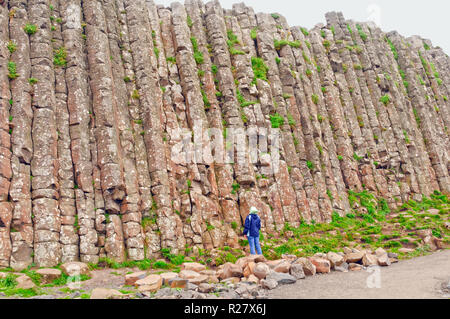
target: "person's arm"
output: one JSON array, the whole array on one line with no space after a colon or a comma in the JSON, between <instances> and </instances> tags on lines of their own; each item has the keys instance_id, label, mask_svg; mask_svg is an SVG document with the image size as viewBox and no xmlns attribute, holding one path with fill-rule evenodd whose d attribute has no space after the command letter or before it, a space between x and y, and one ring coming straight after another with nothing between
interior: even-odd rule
<instances>
[{"instance_id":1,"label":"person's arm","mask_svg":"<svg viewBox=\"0 0 450 319\"><path fill-rule=\"evenodd\" d=\"M258 216L257 223L257 227L259 231L261 228L261 221L259 217Z\"/></svg>"},{"instance_id":2,"label":"person's arm","mask_svg":"<svg viewBox=\"0 0 450 319\"><path fill-rule=\"evenodd\" d=\"M249 228L249 220L248 215L247 217L244 224L244 228L243 235L246 236L248 232Z\"/></svg>"}]
</instances>

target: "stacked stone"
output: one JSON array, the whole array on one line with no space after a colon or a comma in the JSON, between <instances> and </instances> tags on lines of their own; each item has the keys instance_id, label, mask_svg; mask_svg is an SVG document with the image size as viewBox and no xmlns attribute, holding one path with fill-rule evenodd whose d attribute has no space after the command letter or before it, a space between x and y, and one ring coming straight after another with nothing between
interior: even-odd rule
<instances>
[{"instance_id":1,"label":"stacked stone","mask_svg":"<svg viewBox=\"0 0 450 319\"><path fill-rule=\"evenodd\" d=\"M449 158L448 135L445 131L445 126L441 118L437 113L435 109L434 101L439 95L437 82L429 61L422 55L420 51L417 52L411 51L401 38L397 32L392 32L387 35L397 50L398 52L398 63L400 67L405 70L410 70L410 61L418 68L419 72L415 72L411 69L406 75L407 80L410 84L415 82L414 73L420 73L428 77L428 82L431 87L425 87L415 84L409 91L409 95L417 111L420 121L420 126L425 143L437 181L441 190L447 190L449 186L449 173L448 168Z\"/></svg>"},{"instance_id":2,"label":"stacked stone","mask_svg":"<svg viewBox=\"0 0 450 319\"><path fill-rule=\"evenodd\" d=\"M60 212L58 205L59 193L57 147L56 105L55 90L55 75L53 69L53 50L51 42L50 17L50 11L49 2L35 1L28 1L28 21L37 27L36 33L30 35L31 78L36 79L36 83L32 84L32 97L33 117L32 130L33 154L31 162L32 185L32 197L34 221L34 262L40 267L48 267L57 265L61 260L61 246L59 241L61 226Z\"/></svg>"},{"instance_id":3,"label":"stacked stone","mask_svg":"<svg viewBox=\"0 0 450 319\"><path fill-rule=\"evenodd\" d=\"M382 37L373 32L365 25L361 27L366 34L369 35L365 43L365 48L367 52L375 52L374 56L370 56L373 70L367 70L366 78L369 84L369 88L374 101L379 101L385 92L382 91L388 87L393 99L394 107L386 107L379 102L377 111L380 115L385 108L387 110L390 122L389 125L393 131L401 161L397 176L397 181L400 185L402 200L408 200L411 198L420 199L422 193L430 194L424 188L418 185L423 183L423 171L420 164L417 159L417 155L414 149L415 140L404 137L406 136L414 136L414 119L411 108L409 107L405 92L402 86L398 89L396 85L391 85L381 82L381 78L378 74L388 74L392 72L386 66L394 64L386 54L381 54L387 47L380 50L379 46L386 42L380 42ZM393 77L397 76L397 72L394 72ZM379 118L385 118L381 114ZM381 67L376 68L377 64Z\"/></svg>"},{"instance_id":4,"label":"stacked stone","mask_svg":"<svg viewBox=\"0 0 450 319\"><path fill-rule=\"evenodd\" d=\"M204 6L202 2L192 0L185 3L187 13L192 22L190 28L191 36L196 38L198 45L198 50L203 54L203 63L197 66L203 71L199 75L201 86L205 93L210 104L205 110L209 128L216 130L212 138L224 147L225 145L224 137L222 133L225 127L222 121L222 116L220 106L220 100L223 98L217 95L215 74L212 69L213 67L207 36L205 29L205 22L203 19ZM207 179L209 183L210 198L218 203L218 213L221 219L224 223L220 230L224 236L222 245L234 247L238 247L237 236L236 231L238 231L235 225L239 225L241 222L237 201L238 195L232 193L232 186L234 171L233 166L227 163L218 162L220 163L213 163L210 167ZM211 149L215 156L224 158L224 154L217 149ZM220 244L216 235L213 239L214 244Z\"/></svg>"},{"instance_id":5,"label":"stacked stone","mask_svg":"<svg viewBox=\"0 0 450 319\"><path fill-rule=\"evenodd\" d=\"M1 68L0 71L0 267L8 267L10 260L12 247L11 242L10 229L13 211L13 207L9 200L9 191L12 174L11 165L11 137L9 133L10 119L10 108L9 101L11 97L7 68ZM9 13L7 6L9 4L5 3L0 6L0 42L6 44L9 42L9 29L8 27ZM8 65L10 54L6 45L0 47L0 65L4 66Z\"/></svg>"},{"instance_id":6,"label":"stacked stone","mask_svg":"<svg viewBox=\"0 0 450 319\"><path fill-rule=\"evenodd\" d=\"M90 84L93 97L92 106L94 119L90 122L92 134L90 143L91 155L98 164L100 171L100 178L105 210L107 226L105 248L108 257L121 261L125 259L124 237L121 218L119 216L126 197L123 172L124 168L123 155L120 146L118 123L118 108L115 97L112 69L111 53L109 45L105 12L100 1L83 2L83 10L86 21L87 51L89 66ZM85 236L89 243L97 243L97 234L94 229L95 213L94 207L86 202L85 213L87 218L82 218L87 222L80 225L90 230L94 230L91 237Z\"/></svg>"},{"instance_id":7,"label":"stacked stone","mask_svg":"<svg viewBox=\"0 0 450 319\"><path fill-rule=\"evenodd\" d=\"M123 176L126 196L121 206L121 218L128 258L132 260L142 260L144 257L144 236L141 225L142 215L140 208L140 200L139 186L135 158L134 139L132 131L131 117L127 108L128 98L128 94L126 84L124 80L125 76L125 71L121 55L120 22L125 23L119 19L120 14L116 8L115 1L106 1L103 5L104 9L110 48L111 64L114 86L114 97L117 108L117 128L119 132L120 148L122 150Z\"/></svg>"},{"instance_id":8,"label":"stacked stone","mask_svg":"<svg viewBox=\"0 0 450 319\"><path fill-rule=\"evenodd\" d=\"M304 188L312 191L313 196L310 202L312 219L316 221L323 221L331 219L332 205L326 190L332 191L334 182L328 176L324 176L325 171L330 169L329 157L328 152L322 145L322 129L326 129L321 123L325 114L319 111L318 107L319 103L323 103L319 97L321 90L314 82L319 80L317 73L317 67L314 66L311 51L312 48L310 43L299 29L292 30L293 41L299 41L302 45L300 50L293 50L298 78L295 85L295 94L300 113L304 140L306 159L303 168L303 173L307 169L311 171L311 179L306 180L307 186Z\"/></svg>"},{"instance_id":9,"label":"stacked stone","mask_svg":"<svg viewBox=\"0 0 450 319\"><path fill-rule=\"evenodd\" d=\"M68 262L78 260L79 250L78 248L79 240L76 227L76 216L73 167L71 149L71 142L69 120L69 113L67 103L67 90L65 69L65 65L54 66L55 82L55 95L56 103L55 112L58 140L57 152L58 154L58 181L60 186L59 193L59 208L61 216L61 222L60 241L62 254L61 257L61 262ZM62 36L62 18L59 5L56 1L50 8L50 15L52 39L52 48L54 52L66 52L64 48L64 44Z\"/></svg>"},{"instance_id":10,"label":"stacked stone","mask_svg":"<svg viewBox=\"0 0 450 319\"><path fill-rule=\"evenodd\" d=\"M387 196L387 182L383 172L377 169L372 164L376 162L384 166L388 166L388 153L384 138L382 138L382 131L376 123L378 121L376 115L374 119L370 119L366 110L364 97L361 90L362 84L360 86L354 65L360 65L357 53L352 53L348 47L353 45L353 40L347 28L347 24L342 14L333 13L329 13L326 17L329 26L334 28L335 32L334 37L337 51L333 47L330 59L336 71L336 75L337 83L340 89L341 97L346 115L349 130L348 135L351 137L355 155L363 159L358 165L361 178L361 184L383 196ZM370 159L365 156L370 152Z\"/></svg>"},{"instance_id":11,"label":"stacked stone","mask_svg":"<svg viewBox=\"0 0 450 319\"><path fill-rule=\"evenodd\" d=\"M167 162L161 129L162 102L161 91L158 84L157 62L154 54L148 55L148 52L153 52L153 41L151 33L146 31L151 29L149 21L149 15L144 0L131 1L125 0L124 7L127 13L127 22L136 78L136 82L140 103L141 110L143 117L145 143L147 148L148 164L152 184L151 189L153 196L157 217L157 223L161 236L161 246L165 248L171 248L174 252L178 252L179 246L176 231L176 215L173 211L171 206L169 182L167 171Z\"/></svg>"}]
</instances>

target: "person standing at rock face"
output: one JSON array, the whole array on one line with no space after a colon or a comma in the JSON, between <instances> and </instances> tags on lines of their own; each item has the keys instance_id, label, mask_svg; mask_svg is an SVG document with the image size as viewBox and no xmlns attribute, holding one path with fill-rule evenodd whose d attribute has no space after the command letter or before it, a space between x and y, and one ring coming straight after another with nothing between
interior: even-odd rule
<instances>
[{"instance_id":1,"label":"person standing at rock face","mask_svg":"<svg viewBox=\"0 0 450 319\"><path fill-rule=\"evenodd\" d=\"M250 247L250 253L253 255L257 254L262 256L262 252L259 241L259 232L261 227L261 223L260 218L258 215L258 211L255 207L251 207L250 212L245 221L244 227L244 231L243 235L247 237ZM256 252L254 251L256 247Z\"/></svg>"}]
</instances>

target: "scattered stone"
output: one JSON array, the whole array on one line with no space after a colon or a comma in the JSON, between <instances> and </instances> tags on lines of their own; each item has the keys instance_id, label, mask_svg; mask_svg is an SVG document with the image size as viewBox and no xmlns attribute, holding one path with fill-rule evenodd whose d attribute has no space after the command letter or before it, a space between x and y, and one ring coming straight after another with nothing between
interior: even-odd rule
<instances>
[{"instance_id":1,"label":"scattered stone","mask_svg":"<svg viewBox=\"0 0 450 319\"><path fill-rule=\"evenodd\" d=\"M297 281L296 278L290 275L285 273L272 272L265 278L268 280L273 280L277 281L278 285L292 284L296 282Z\"/></svg>"},{"instance_id":2,"label":"scattered stone","mask_svg":"<svg viewBox=\"0 0 450 319\"><path fill-rule=\"evenodd\" d=\"M349 265L345 262L344 262L339 266L335 266L334 270L338 272L344 272L344 273L348 272Z\"/></svg>"},{"instance_id":3,"label":"scattered stone","mask_svg":"<svg viewBox=\"0 0 450 319\"><path fill-rule=\"evenodd\" d=\"M300 279L304 279L305 278L305 274L303 268L304 267L300 264L296 263L297 264L292 264L289 272L292 276L298 280Z\"/></svg>"},{"instance_id":4,"label":"scattered stone","mask_svg":"<svg viewBox=\"0 0 450 319\"><path fill-rule=\"evenodd\" d=\"M276 288L278 286L278 282L276 280L270 279L265 279L261 280L261 286L265 289L271 290Z\"/></svg>"},{"instance_id":5,"label":"scattered stone","mask_svg":"<svg viewBox=\"0 0 450 319\"><path fill-rule=\"evenodd\" d=\"M194 262L190 263L183 263L181 266L181 270L189 270L197 272L200 272L206 270L206 266L202 264Z\"/></svg>"},{"instance_id":6,"label":"scattered stone","mask_svg":"<svg viewBox=\"0 0 450 319\"><path fill-rule=\"evenodd\" d=\"M163 285L168 285L170 280L175 278L178 277L178 274L173 272L169 272L165 273L161 273L160 275L162 279L163 283Z\"/></svg>"},{"instance_id":7,"label":"scattered stone","mask_svg":"<svg viewBox=\"0 0 450 319\"><path fill-rule=\"evenodd\" d=\"M258 276L257 278L255 275L251 274L248 278L248 282L258 284L259 282Z\"/></svg>"},{"instance_id":8,"label":"scattered stone","mask_svg":"<svg viewBox=\"0 0 450 319\"><path fill-rule=\"evenodd\" d=\"M267 264L271 269L275 269L276 266L282 262L284 261L282 260L273 260L269 261L266 261L265 264Z\"/></svg>"},{"instance_id":9,"label":"scattered stone","mask_svg":"<svg viewBox=\"0 0 450 319\"><path fill-rule=\"evenodd\" d=\"M60 269L61 267L62 272L68 276L85 275L89 276L91 275L87 264L80 262L69 262L61 265Z\"/></svg>"},{"instance_id":10,"label":"scattered stone","mask_svg":"<svg viewBox=\"0 0 450 319\"><path fill-rule=\"evenodd\" d=\"M380 247L376 249L375 252L376 256L379 257L384 255L388 253L382 248Z\"/></svg>"},{"instance_id":11,"label":"scattered stone","mask_svg":"<svg viewBox=\"0 0 450 319\"><path fill-rule=\"evenodd\" d=\"M138 286L138 290L141 292L147 291L154 292L160 289L162 285L162 277L159 275L155 275L153 274L148 276L143 279L136 281L135 286Z\"/></svg>"},{"instance_id":12,"label":"scattered stone","mask_svg":"<svg viewBox=\"0 0 450 319\"><path fill-rule=\"evenodd\" d=\"M21 289L28 289L35 288L36 286L31 279L31 278L26 275L22 275L16 278L17 284L16 288Z\"/></svg>"},{"instance_id":13,"label":"scattered stone","mask_svg":"<svg viewBox=\"0 0 450 319\"><path fill-rule=\"evenodd\" d=\"M358 271L362 270L362 266L359 264L354 263L350 263L349 266L348 270L349 269L351 271Z\"/></svg>"},{"instance_id":14,"label":"scattered stone","mask_svg":"<svg viewBox=\"0 0 450 319\"><path fill-rule=\"evenodd\" d=\"M303 258L296 259L298 260L294 263L297 264L301 264L303 268L304 274L307 276L314 276L316 273L316 267L309 259L305 258L301 257Z\"/></svg>"},{"instance_id":15,"label":"scattered stone","mask_svg":"<svg viewBox=\"0 0 450 319\"><path fill-rule=\"evenodd\" d=\"M60 277L62 273L61 270L57 269L47 268L43 268L45 269L40 269L35 272L41 276L41 283L44 284L48 284L52 282L56 279Z\"/></svg>"},{"instance_id":16,"label":"scattered stone","mask_svg":"<svg viewBox=\"0 0 450 319\"><path fill-rule=\"evenodd\" d=\"M142 272L137 272L130 274L126 274L125 277L125 285L135 285L136 281L143 279L147 276L147 272L145 271L140 271Z\"/></svg>"},{"instance_id":17,"label":"scattered stone","mask_svg":"<svg viewBox=\"0 0 450 319\"><path fill-rule=\"evenodd\" d=\"M356 263L361 261L364 255L364 253L362 252L351 252L353 253L346 254L345 259L346 262L350 264L351 263Z\"/></svg>"},{"instance_id":18,"label":"scattered stone","mask_svg":"<svg viewBox=\"0 0 450 319\"><path fill-rule=\"evenodd\" d=\"M287 260L284 260L282 261L274 267L274 271L276 272L285 273L289 273L289 271L291 267L291 263Z\"/></svg>"},{"instance_id":19,"label":"scattered stone","mask_svg":"<svg viewBox=\"0 0 450 319\"><path fill-rule=\"evenodd\" d=\"M429 246L432 251L436 251L438 249L432 236L428 236L423 239L424 244Z\"/></svg>"},{"instance_id":20,"label":"scattered stone","mask_svg":"<svg viewBox=\"0 0 450 319\"><path fill-rule=\"evenodd\" d=\"M389 258L396 258L397 259L398 258L398 254L396 253L389 252L388 255Z\"/></svg>"},{"instance_id":21,"label":"scattered stone","mask_svg":"<svg viewBox=\"0 0 450 319\"><path fill-rule=\"evenodd\" d=\"M236 277L230 277L225 279L219 282L223 283L230 284L235 284L240 282L240 278Z\"/></svg>"},{"instance_id":22,"label":"scattered stone","mask_svg":"<svg viewBox=\"0 0 450 319\"><path fill-rule=\"evenodd\" d=\"M239 278L243 277L243 270L240 266L230 263L226 263L223 268L220 277L221 279L225 279L233 277L237 277Z\"/></svg>"},{"instance_id":23,"label":"scattered stone","mask_svg":"<svg viewBox=\"0 0 450 319\"><path fill-rule=\"evenodd\" d=\"M206 275L200 275L200 276L190 279L189 278L189 282L196 285L201 285L199 284L204 283L208 282L209 277Z\"/></svg>"},{"instance_id":24,"label":"scattered stone","mask_svg":"<svg viewBox=\"0 0 450 319\"><path fill-rule=\"evenodd\" d=\"M344 262L344 257L336 253L332 252L328 252L326 257L330 262L332 268L333 266L333 268L340 265Z\"/></svg>"},{"instance_id":25,"label":"scattered stone","mask_svg":"<svg viewBox=\"0 0 450 319\"><path fill-rule=\"evenodd\" d=\"M378 263L379 258L377 258L377 256L371 254L365 253L362 260L363 265L367 267L367 266L371 266L379 264ZM384 255L387 256L387 254Z\"/></svg>"},{"instance_id":26,"label":"scattered stone","mask_svg":"<svg viewBox=\"0 0 450 319\"><path fill-rule=\"evenodd\" d=\"M181 270L178 276L183 279L193 279L200 276L200 274L194 271L190 270Z\"/></svg>"},{"instance_id":27,"label":"scattered stone","mask_svg":"<svg viewBox=\"0 0 450 319\"><path fill-rule=\"evenodd\" d=\"M202 293L209 293L215 290L215 286L207 283L201 283L198 288L198 291Z\"/></svg>"},{"instance_id":28,"label":"scattered stone","mask_svg":"<svg viewBox=\"0 0 450 319\"><path fill-rule=\"evenodd\" d=\"M344 247L343 251L345 255L346 254L349 254L353 252L352 249L348 247Z\"/></svg>"},{"instance_id":29,"label":"scattered stone","mask_svg":"<svg viewBox=\"0 0 450 319\"><path fill-rule=\"evenodd\" d=\"M124 295L120 292L114 289L102 288L96 288L92 290L91 294L90 299L110 299L114 296L120 296Z\"/></svg>"},{"instance_id":30,"label":"scattered stone","mask_svg":"<svg viewBox=\"0 0 450 319\"><path fill-rule=\"evenodd\" d=\"M378 265L383 266L389 266L391 263L387 253L386 253L383 255L379 256L377 261L378 263Z\"/></svg>"},{"instance_id":31,"label":"scattered stone","mask_svg":"<svg viewBox=\"0 0 450 319\"><path fill-rule=\"evenodd\" d=\"M323 258L317 257L312 257L310 259L313 265L316 266L316 272L319 273L329 273L330 271L331 265L329 260Z\"/></svg>"},{"instance_id":32,"label":"scattered stone","mask_svg":"<svg viewBox=\"0 0 450 319\"><path fill-rule=\"evenodd\" d=\"M254 271L254 275L259 279L265 279L267 275L268 275L270 271L270 267L266 264L261 262L261 263L256 264Z\"/></svg>"},{"instance_id":33,"label":"scattered stone","mask_svg":"<svg viewBox=\"0 0 450 319\"><path fill-rule=\"evenodd\" d=\"M186 279L178 278L174 278L169 280L168 284L170 287L171 288L177 288L186 289L189 281Z\"/></svg>"}]
</instances>

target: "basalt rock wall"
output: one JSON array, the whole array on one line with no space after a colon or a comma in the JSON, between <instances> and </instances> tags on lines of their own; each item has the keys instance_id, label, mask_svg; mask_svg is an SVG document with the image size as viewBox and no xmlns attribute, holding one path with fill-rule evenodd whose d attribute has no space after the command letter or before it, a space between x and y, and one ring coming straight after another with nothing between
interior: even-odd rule
<instances>
[{"instance_id":1,"label":"basalt rock wall","mask_svg":"<svg viewBox=\"0 0 450 319\"><path fill-rule=\"evenodd\" d=\"M241 226L251 206L259 208L264 233L276 233L287 223L297 227L301 221L329 222L334 211L341 216L351 211L347 191L360 192L366 190L382 198L393 208L410 199L418 200L434 191L449 192L450 59L443 51L420 37L405 38L395 32L385 33L373 25L345 20L341 13L327 13L327 25L318 25L312 30L289 26L281 15L257 13L243 4L235 4L231 10L222 9L218 1L174 3L168 8L143 0L1 0L0 5L0 267L23 269L34 263L38 266L52 266L69 261L97 262L101 256L120 261L157 257L162 248L170 248L173 253L183 253L186 247L195 250L237 245ZM211 127L224 133L214 137L227 150L239 146L240 161L178 161L176 155L186 145L195 151L185 153L195 159L196 150L203 150L203 160L219 153L195 136L207 136ZM256 136L267 137L271 128L279 128L279 139L226 139L226 128L257 132ZM193 130L195 126L201 127L191 136L179 133Z\"/></svg>"}]
</instances>

